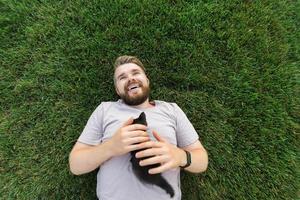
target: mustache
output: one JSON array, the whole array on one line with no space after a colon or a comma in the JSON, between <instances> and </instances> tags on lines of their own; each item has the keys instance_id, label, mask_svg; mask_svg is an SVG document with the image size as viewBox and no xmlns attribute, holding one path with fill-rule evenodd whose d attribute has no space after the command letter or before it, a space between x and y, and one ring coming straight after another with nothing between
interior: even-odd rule
<instances>
[{"instance_id":1,"label":"mustache","mask_svg":"<svg viewBox=\"0 0 300 200\"><path fill-rule=\"evenodd\" d=\"M128 81L125 85L124 87L125 91L126 91L130 84L132 84L136 83L140 86L138 87L143 87L143 85L141 81Z\"/></svg>"}]
</instances>

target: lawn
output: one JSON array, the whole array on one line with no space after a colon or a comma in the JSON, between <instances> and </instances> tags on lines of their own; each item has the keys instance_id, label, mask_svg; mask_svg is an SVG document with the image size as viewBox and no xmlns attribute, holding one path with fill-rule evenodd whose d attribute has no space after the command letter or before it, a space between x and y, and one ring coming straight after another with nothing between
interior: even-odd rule
<instances>
[{"instance_id":1,"label":"lawn","mask_svg":"<svg viewBox=\"0 0 300 200\"><path fill-rule=\"evenodd\" d=\"M299 199L300 178L299 139L299 115L300 5L299 1L276 0L256 1L247 0L209 1L152 0L137 1L121 0L115 1L93 0L89 1L77 0L72 1L0 0L0 199L96 199L96 172L81 176L75 176L70 173L68 166L68 155L94 109L103 101L117 100L112 79L114 60L120 55L134 55L140 58L146 67L151 83L151 98L177 103L185 112L198 132L202 143L209 152L209 169L200 175L182 173L183 200L283 200Z\"/></svg>"}]
</instances>

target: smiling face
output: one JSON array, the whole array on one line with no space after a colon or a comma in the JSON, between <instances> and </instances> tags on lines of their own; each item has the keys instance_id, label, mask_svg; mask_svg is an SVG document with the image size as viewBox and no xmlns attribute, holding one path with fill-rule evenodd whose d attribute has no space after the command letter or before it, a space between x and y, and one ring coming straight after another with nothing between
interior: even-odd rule
<instances>
[{"instance_id":1,"label":"smiling face","mask_svg":"<svg viewBox=\"0 0 300 200\"><path fill-rule=\"evenodd\" d=\"M114 74L115 85L116 91L117 93L120 97L126 104L134 106L139 105L143 103L148 100L150 91L149 85L149 81L145 73L142 68L137 65L133 63L127 63L117 67Z\"/></svg>"}]
</instances>

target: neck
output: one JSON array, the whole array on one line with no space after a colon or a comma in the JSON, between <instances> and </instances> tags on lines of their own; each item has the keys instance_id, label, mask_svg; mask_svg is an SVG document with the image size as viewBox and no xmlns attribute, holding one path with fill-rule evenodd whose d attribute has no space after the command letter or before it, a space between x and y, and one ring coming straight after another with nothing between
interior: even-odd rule
<instances>
[{"instance_id":1,"label":"neck","mask_svg":"<svg viewBox=\"0 0 300 200\"><path fill-rule=\"evenodd\" d=\"M149 100L148 98L146 101L141 104L133 106L132 107L140 109L143 109L153 107L153 103L152 105Z\"/></svg>"}]
</instances>

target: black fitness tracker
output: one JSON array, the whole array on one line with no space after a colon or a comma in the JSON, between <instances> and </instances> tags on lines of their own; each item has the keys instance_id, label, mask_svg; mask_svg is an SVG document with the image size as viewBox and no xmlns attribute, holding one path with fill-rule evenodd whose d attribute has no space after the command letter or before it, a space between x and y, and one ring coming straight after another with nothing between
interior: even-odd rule
<instances>
[{"instance_id":1,"label":"black fitness tracker","mask_svg":"<svg viewBox=\"0 0 300 200\"><path fill-rule=\"evenodd\" d=\"M191 155L189 151L184 150L186 154L187 160L187 161L186 165L179 167L183 169L189 167L191 164Z\"/></svg>"}]
</instances>

